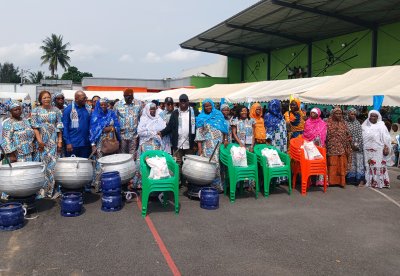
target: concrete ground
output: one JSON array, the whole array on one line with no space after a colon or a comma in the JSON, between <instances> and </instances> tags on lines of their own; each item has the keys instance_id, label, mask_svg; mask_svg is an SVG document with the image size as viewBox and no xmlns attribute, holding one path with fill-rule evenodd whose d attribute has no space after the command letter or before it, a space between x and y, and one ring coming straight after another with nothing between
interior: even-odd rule
<instances>
[{"instance_id":1,"label":"concrete ground","mask_svg":"<svg viewBox=\"0 0 400 276\"><path fill-rule=\"evenodd\" d=\"M86 196L85 213L79 217L67 218L60 216L59 201L42 200L39 205L38 217L29 221L22 229L10 232L0 232L0 275L172 275L170 267L175 266L182 275L400 275L400 181L395 178L400 172L391 170L392 187L381 191L385 196L371 189L348 186L344 189L337 187L330 187L325 195L319 188L313 188L303 197L297 190L289 197L284 189L278 189L267 198L260 196L256 201L251 194L242 196L232 205L225 196L220 197L220 209L212 211L201 209L197 200L190 200L184 196L180 196L181 212L176 216L171 205L164 208L156 200L149 204L149 219L144 220L135 200L126 204L121 211L112 213L101 212L100 195ZM166 246L162 251L150 230L156 230ZM167 262L163 254L170 256Z\"/></svg>"}]
</instances>

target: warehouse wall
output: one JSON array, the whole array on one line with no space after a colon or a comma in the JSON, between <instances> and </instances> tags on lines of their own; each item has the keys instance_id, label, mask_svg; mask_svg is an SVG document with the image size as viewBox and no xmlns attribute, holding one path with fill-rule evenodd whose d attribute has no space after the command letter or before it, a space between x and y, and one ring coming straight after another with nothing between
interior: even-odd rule
<instances>
[{"instance_id":1,"label":"warehouse wall","mask_svg":"<svg viewBox=\"0 0 400 276\"><path fill-rule=\"evenodd\" d=\"M342 74L354 68L362 68L371 66L372 48L371 44L372 34L373 33L369 30L353 33L314 42L312 45L312 76L325 76ZM271 79L288 79L288 68L301 67L306 76L308 52L307 45L302 44L296 46L275 50L271 52L271 70L270 75ZM387 66L400 64L400 22L382 26L378 29L378 39L377 66ZM243 71L244 82L267 80L267 70L268 58L267 54L261 53L244 58ZM228 79L229 83L236 83L241 82L242 70L240 59L228 58Z\"/></svg>"},{"instance_id":2,"label":"warehouse wall","mask_svg":"<svg viewBox=\"0 0 400 276\"><path fill-rule=\"evenodd\" d=\"M193 86L196 88L202 88L211 86L215 84L224 84L228 83L228 79L227 78L211 77L202 77L192 76L191 79L191 86Z\"/></svg>"}]
</instances>

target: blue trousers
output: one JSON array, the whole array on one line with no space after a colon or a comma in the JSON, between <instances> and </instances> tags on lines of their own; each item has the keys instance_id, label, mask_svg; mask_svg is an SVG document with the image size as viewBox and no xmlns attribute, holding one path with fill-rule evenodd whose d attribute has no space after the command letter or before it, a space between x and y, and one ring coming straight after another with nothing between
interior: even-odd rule
<instances>
[{"instance_id":1,"label":"blue trousers","mask_svg":"<svg viewBox=\"0 0 400 276\"><path fill-rule=\"evenodd\" d=\"M71 152L66 151L66 157L70 157L73 153L76 157L88 158L90 156L91 152L92 151L91 146L84 146L80 147L73 147L73 151Z\"/></svg>"}]
</instances>

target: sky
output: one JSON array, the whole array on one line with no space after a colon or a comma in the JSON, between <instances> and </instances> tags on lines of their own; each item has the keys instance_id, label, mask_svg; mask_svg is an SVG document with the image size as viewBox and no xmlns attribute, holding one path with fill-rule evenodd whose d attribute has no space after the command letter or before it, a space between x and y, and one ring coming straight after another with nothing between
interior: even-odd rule
<instances>
[{"instance_id":1,"label":"sky","mask_svg":"<svg viewBox=\"0 0 400 276\"><path fill-rule=\"evenodd\" d=\"M31 72L44 71L49 75L48 65L40 65L42 52L39 47L44 39L52 34L62 35L64 43L69 42L72 50L70 66L76 66L81 72L90 72L96 77L137 78L153 79L176 78L185 70L217 62L219 55L181 49L179 44L207 30L259 1L257 0L141 0L67 0L41 0L37 1L27 0L0 0L0 63L11 62L18 67ZM57 73L61 76L64 71L60 66Z\"/></svg>"}]
</instances>

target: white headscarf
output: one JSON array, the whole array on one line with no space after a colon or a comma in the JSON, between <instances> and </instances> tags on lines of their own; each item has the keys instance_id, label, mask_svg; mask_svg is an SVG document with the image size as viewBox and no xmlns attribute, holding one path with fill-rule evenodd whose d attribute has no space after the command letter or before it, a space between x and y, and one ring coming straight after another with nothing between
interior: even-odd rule
<instances>
[{"instance_id":1,"label":"white headscarf","mask_svg":"<svg viewBox=\"0 0 400 276\"><path fill-rule=\"evenodd\" d=\"M376 110L371 110L368 115L368 118L363 122L362 126L364 149L375 149L378 151L382 151L385 144L391 150L391 138L387 128L382 120L381 114ZM377 122L374 124L370 122L370 118L371 114L377 114L378 118Z\"/></svg>"},{"instance_id":2,"label":"white headscarf","mask_svg":"<svg viewBox=\"0 0 400 276\"><path fill-rule=\"evenodd\" d=\"M144 108L141 115L140 120L138 127L138 132L140 143L140 145L150 140L151 139L160 139L161 142L161 140L157 133L158 132L162 130L166 127L166 125L165 121L161 118L157 112L156 113L154 117L150 115L150 109L151 107L155 107L157 106L153 103L148 103Z\"/></svg>"}]
</instances>

